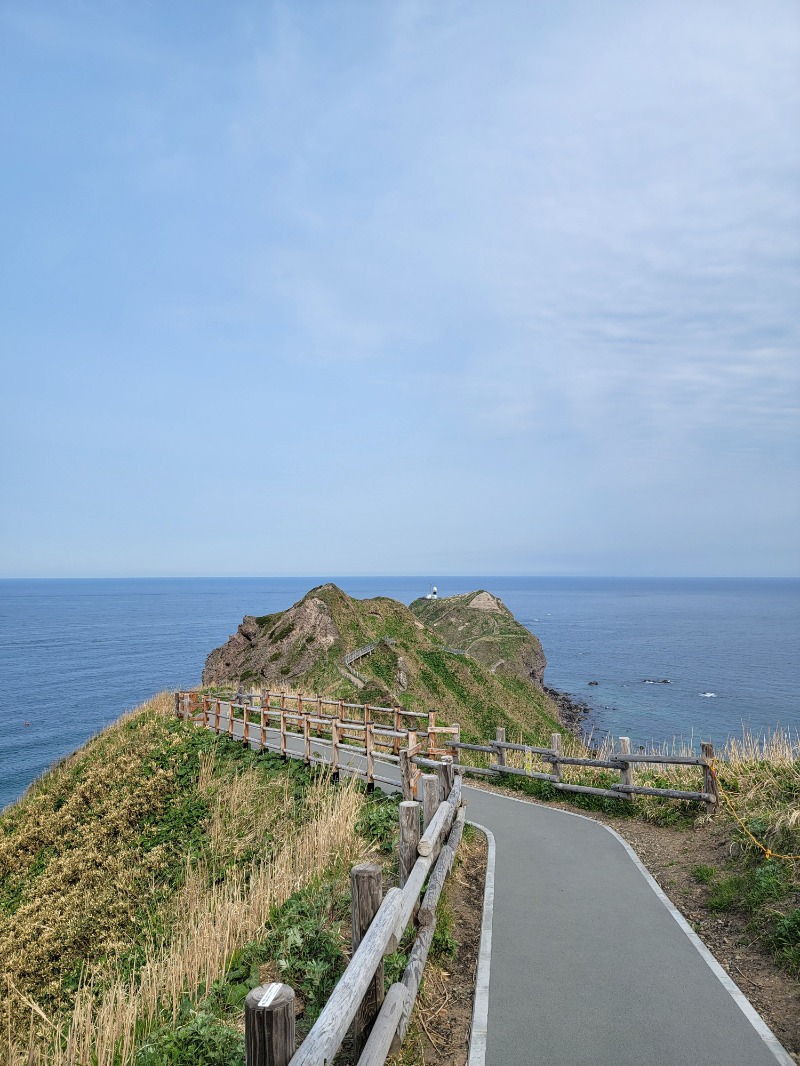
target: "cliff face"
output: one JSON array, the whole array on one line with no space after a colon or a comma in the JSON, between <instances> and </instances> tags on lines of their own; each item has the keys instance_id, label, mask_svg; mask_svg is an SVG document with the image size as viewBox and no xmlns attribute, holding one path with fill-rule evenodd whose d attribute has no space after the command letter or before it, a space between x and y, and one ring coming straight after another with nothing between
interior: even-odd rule
<instances>
[{"instance_id":1,"label":"cliff face","mask_svg":"<svg viewBox=\"0 0 800 1066\"><path fill-rule=\"evenodd\" d=\"M413 711L437 710L444 722L460 722L465 740L486 739L498 724L533 742L561 725L557 708L542 688L545 659L538 640L515 620L503 603L484 591L437 601L419 600L409 607L386 597L355 601L331 583L313 589L288 611L261 617L247 616L226 644L210 653L202 678L204 687L267 687L274 691L288 690L380 706L402 705ZM368 647L369 651L347 665L346 654Z\"/></svg>"},{"instance_id":2,"label":"cliff face","mask_svg":"<svg viewBox=\"0 0 800 1066\"><path fill-rule=\"evenodd\" d=\"M502 601L485 590L436 600L423 598L413 602L410 607L415 616L431 629L450 647L461 649L493 673L500 671L524 678L539 686L543 687L546 659L540 642L529 630L518 622Z\"/></svg>"},{"instance_id":3,"label":"cliff face","mask_svg":"<svg viewBox=\"0 0 800 1066\"><path fill-rule=\"evenodd\" d=\"M320 656L325 655L341 638L329 607L323 600L313 594L313 591L287 611L261 617L245 616L236 633L230 637L227 643L211 652L207 659L202 678L203 685L211 686L223 683L252 680L275 685L303 675L311 669Z\"/></svg>"}]
</instances>

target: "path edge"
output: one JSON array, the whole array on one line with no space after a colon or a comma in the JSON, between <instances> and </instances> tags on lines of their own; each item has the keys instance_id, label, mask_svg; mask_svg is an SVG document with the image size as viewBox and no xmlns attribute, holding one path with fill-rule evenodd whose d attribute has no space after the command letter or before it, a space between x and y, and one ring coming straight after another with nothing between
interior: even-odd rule
<instances>
[{"instance_id":1,"label":"path edge","mask_svg":"<svg viewBox=\"0 0 800 1066\"><path fill-rule=\"evenodd\" d=\"M496 852L495 839L491 830L476 822L468 821L468 823L486 836L488 848L481 930L469 1048L468 1066L485 1066L488 1024L489 990L492 942L492 931L494 896L495 860Z\"/></svg>"},{"instance_id":2,"label":"path edge","mask_svg":"<svg viewBox=\"0 0 800 1066\"><path fill-rule=\"evenodd\" d=\"M669 898L644 864L634 849L615 829L601 821L573 811L569 811L543 804L532 804L525 799L503 795L504 799L533 806L543 806L552 811L587 821L601 827L618 840L654 892L750 1023L760 1038L771 1052L780 1066L797 1066L797 1062L789 1053L735 982L724 969L678 909ZM474 1064L471 1055L467 1066L484 1066L484 1058L476 1059Z\"/></svg>"}]
</instances>

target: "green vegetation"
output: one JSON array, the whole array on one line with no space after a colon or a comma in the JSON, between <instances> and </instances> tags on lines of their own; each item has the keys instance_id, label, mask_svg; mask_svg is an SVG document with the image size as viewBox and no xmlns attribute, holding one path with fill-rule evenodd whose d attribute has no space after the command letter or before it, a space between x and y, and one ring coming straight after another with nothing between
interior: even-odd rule
<instances>
[{"instance_id":1,"label":"green vegetation","mask_svg":"<svg viewBox=\"0 0 800 1066\"><path fill-rule=\"evenodd\" d=\"M698 864L691 867L691 875L696 882L702 884L709 884L715 879L717 872L714 867L706 864Z\"/></svg>"},{"instance_id":2,"label":"green vegetation","mask_svg":"<svg viewBox=\"0 0 800 1066\"><path fill-rule=\"evenodd\" d=\"M241 1050L239 1029L244 996L260 979L263 968L290 979L306 999L306 1017L312 1018L343 968L350 865L373 849L384 847L390 835L390 802L366 799L354 780L333 788L321 773L178 722L166 694L118 722L37 782L20 802L0 815L0 969L6 976L0 1008L4 1062L37 1066L62 1066L69 1047L72 1060L106 1066L236 1063Z\"/></svg>"},{"instance_id":3,"label":"green vegetation","mask_svg":"<svg viewBox=\"0 0 800 1066\"><path fill-rule=\"evenodd\" d=\"M256 639L240 640L233 676L222 679L230 685L289 687L300 693L380 706L398 706L417 711L437 710L441 724L459 722L465 741L480 742L500 724L531 743L539 743L560 726L557 709L532 675L539 676L545 665L539 641L500 604L498 610L473 609L470 604L477 594L438 601L417 601L409 607L387 597L354 600L332 584L311 590L297 605L282 614L255 619L260 628ZM360 688L341 672L344 654L384 638L390 638L352 666L367 682ZM308 627L309 604L325 619L336 639L327 648ZM455 655L445 649L459 635L469 637L470 657Z\"/></svg>"}]
</instances>

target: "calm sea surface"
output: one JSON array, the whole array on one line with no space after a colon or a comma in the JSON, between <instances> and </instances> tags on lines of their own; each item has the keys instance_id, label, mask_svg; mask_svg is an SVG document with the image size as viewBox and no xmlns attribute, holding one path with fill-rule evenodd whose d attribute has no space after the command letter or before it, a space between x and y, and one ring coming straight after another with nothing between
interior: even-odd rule
<instances>
[{"instance_id":1,"label":"calm sea surface","mask_svg":"<svg viewBox=\"0 0 800 1066\"><path fill-rule=\"evenodd\" d=\"M720 741L746 726L759 733L779 726L800 730L800 626L800 581L481 578L438 579L440 596L484 587L500 596L515 616L539 636L548 659L546 683L590 702L594 731L630 734L635 743L679 737ZM206 654L233 633L244 614L261 615L288 607L322 579L0 580L0 808L14 799L51 763L68 753L116 717L158 691L198 683ZM336 582L353 597L385 595L407 602L429 591L429 578L336 578Z\"/></svg>"}]
</instances>

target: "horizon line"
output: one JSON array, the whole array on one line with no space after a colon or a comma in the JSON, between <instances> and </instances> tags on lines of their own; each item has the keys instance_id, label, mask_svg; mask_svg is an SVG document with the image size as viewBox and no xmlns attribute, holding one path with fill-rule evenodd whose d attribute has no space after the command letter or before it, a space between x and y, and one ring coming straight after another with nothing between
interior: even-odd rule
<instances>
[{"instance_id":1,"label":"horizon line","mask_svg":"<svg viewBox=\"0 0 800 1066\"><path fill-rule=\"evenodd\" d=\"M417 573L341 573L326 577L320 573L238 574L116 574L94 575L0 575L0 581L80 581L229 580L260 580L321 579L325 582L340 579L403 579L448 580L465 578L516 579L520 578L543 580L554 579L631 580L743 580L786 581L800 580L800 574L659 574L547 573L489 573L476 571L469 573L439 573L432 578L428 575Z\"/></svg>"}]
</instances>

